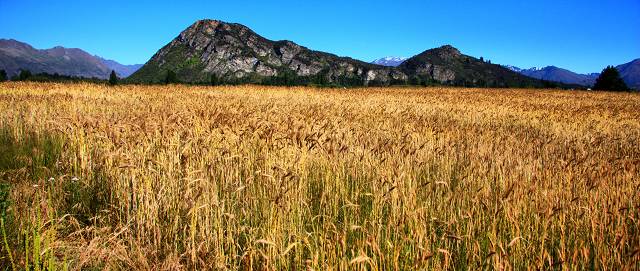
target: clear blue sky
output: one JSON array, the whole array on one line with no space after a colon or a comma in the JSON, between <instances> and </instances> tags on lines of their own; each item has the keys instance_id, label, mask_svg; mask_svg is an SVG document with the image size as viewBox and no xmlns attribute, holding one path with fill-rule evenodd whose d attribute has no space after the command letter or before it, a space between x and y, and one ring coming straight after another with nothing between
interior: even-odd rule
<instances>
[{"instance_id":1,"label":"clear blue sky","mask_svg":"<svg viewBox=\"0 0 640 271\"><path fill-rule=\"evenodd\" d=\"M196 20L207 18L242 23L269 39L288 39L307 47L367 61L386 56L412 56L425 50L445 44L451 44L466 54L491 60L496 63L525 67L553 65L584 73L599 72L605 65L625 63L640 57L640 0L554 0L526 1L522 0L406 1L332 1L241 1L237 0L215 1L96 1L0 0L0 38L11 38L26 42L37 48L48 48L58 45L81 48L92 53L127 64L144 63L159 49Z\"/></svg>"}]
</instances>

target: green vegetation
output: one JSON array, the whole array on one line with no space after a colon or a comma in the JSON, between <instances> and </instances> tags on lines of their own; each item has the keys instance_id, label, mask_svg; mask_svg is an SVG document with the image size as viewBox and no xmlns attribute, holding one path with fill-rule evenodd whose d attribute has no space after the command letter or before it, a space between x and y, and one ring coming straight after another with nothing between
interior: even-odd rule
<instances>
[{"instance_id":1,"label":"green vegetation","mask_svg":"<svg viewBox=\"0 0 640 271\"><path fill-rule=\"evenodd\" d=\"M179 81L176 74L173 70L168 70L166 73L165 80L165 84L171 84L178 83Z\"/></svg>"},{"instance_id":2,"label":"green vegetation","mask_svg":"<svg viewBox=\"0 0 640 271\"><path fill-rule=\"evenodd\" d=\"M3 246L0 255L0 266L10 267L14 270L42 270L46 269L51 270L60 265L53 257L54 251L44 251L51 246L52 237L50 229L56 227L52 223L47 229L43 229L42 213L37 203L46 199L25 190L29 187L37 187L42 184L47 184L47 190L54 191L53 182L44 182L56 169L56 164L63 148L63 142L57 137L47 135L25 134L20 138L13 136L17 131L1 127L0 132L0 222ZM34 224L28 222L25 216L35 215ZM59 191L57 195L61 195L62 191ZM23 202L28 198L30 202Z\"/></svg>"},{"instance_id":3,"label":"green vegetation","mask_svg":"<svg viewBox=\"0 0 640 271\"><path fill-rule=\"evenodd\" d=\"M13 270L67 270L69 265L66 259L64 248L58 248L55 244L61 237L72 233L77 225L89 226L93 224L93 220L106 205L109 197L109 189L104 186L104 178L98 173L82 174L82 170L70 164L61 163L66 151L70 150L61 136L44 133L27 132L18 127L0 127L0 224L2 243L0 251L0 266L9 267ZM74 216L70 224L64 221L64 217ZM87 179L81 182L77 176L83 176Z\"/></svg>"},{"instance_id":4,"label":"green vegetation","mask_svg":"<svg viewBox=\"0 0 640 271\"><path fill-rule=\"evenodd\" d=\"M20 71L20 72L14 80L21 81L25 81L29 79L32 75L32 73L28 70L23 70L25 69L21 70Z\"/></svg>"},{"instance_id":5,"label":"green vegetation","mask_svg":"<svg viewBox=\"0 0 640 271\"><path fill-rule=\"evenodd\" d=\"M42 82L79 82L100 83L104 83L108 81L98 78L89 78L73 76L61 75L57 73L53 74L46 73L42 73L32 74L28 71L25 71L14 77L13 76L12 81L19 81Z\"/></svg>"},{"instance_id":6,"label":"green vegetation","mask_svg":"<svg viewBox=\"0 0 640 271\"><path fill-rule=\"evenodd\" d=\"M3 82L8 80L8 78L7 74L5 70L0 70L0 82Z\"/></svg>"},{"instance_id":7,"label":"green vegetation","mask_svg":"<svg viewBox=\"0 0 640 271\"><path fill-rule=\"evenodd\" d=\"M197 52L191 52L187 46L181 45L177 45L164 56L162 65L152 59L136 72L124 80L124 82L151 84L166 84L168 75L170 70L175 76L172 83L182 82L187 83L206 84L210 84L210 73L204 72L204 66L201 62L195 55L201 55Z\"/></svg>"},{"instance_id":8,"label":"green vegetation","mask_svg":"<svg viewBox=\"0 0 640 271\"><path fill-rule=\"evenodd\" d=\"M596 82L593 88L595 90L623 91L628 91L629 89L625 83L620 76L619 71L615 67L611 66L607 66L596 80Z\"/></svg>"},{"instance_id":9,"label":"green vegetation","mask_svg":"<svg viewBox=\"0 0 640 271\"><path fill-rule=\"evenodd\" d=\"M217 85L221 84L221 81L216 74L211 74L210 80L210 84L213 86L217 86Z\"/></svg>"},{"instance_id":10,"label":"green vegetation","mask_svg":"<svg viewBox=\"0 0 640 271\"><path fill-rule=\"evenodd\" d=\"M112 86L117 84L118 82L118 78L114 70L112 70L110 74L108 82L110 86L111 84Z\"/></svg>"}]
</instances>

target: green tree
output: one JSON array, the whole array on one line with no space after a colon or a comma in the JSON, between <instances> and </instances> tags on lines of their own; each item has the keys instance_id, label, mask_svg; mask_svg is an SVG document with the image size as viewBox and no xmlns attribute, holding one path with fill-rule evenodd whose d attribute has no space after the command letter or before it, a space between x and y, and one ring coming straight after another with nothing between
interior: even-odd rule
<instances>
[{"instance_id":1,"label":"green tree","mask_svg":"<svg viewBox=\"0 0 640 271\"><path fill-rule=\"evenodd\" d=\"M165 79L165 84L171 84L178 83L178 81L177 76L175 72L171 70L168 70Z\"/></svg>"},{"instance_id":2,"label":"green tree","mask_svg":"<svg viewBox=\"0 0 640 271\"><path fill-rule=\"evenodd\" d=\"M117 84L118 80L118 78L114 70L112 70L110 75L109 78L109 85L113 85L112 86Z\"/></svg>"},{"instance_id":3,"label":"green tree","mask_svg":"<svg viewBox=\"0 0 640 271\"><path fill-rule=\"evenodd\" d=\"M18 80L20 81L24 81L32 77L32 73L28 70L20 70L20 72L18 76Z\"/></svg>"},{"instance_id":4,"label":"green tree","mask_svg":"<svg viewBox=\"0 0 640 271\"><path fill-rule=\"evenodd\" d=\"M7 81L8 77L7 78L7 74L5 70L0 70L0 82L2 82Z\"/></svg>"},{"instance_id":5,"label":"green tree","mask_svg":"<svg viewBox=\"0 0 640 271\"><path fill-rule=\"evenodd\" d=\"M418 86L422 84L422 81L420 77L416 76L411 76L409 80L409 84L412 85Z\"/></svg>"},{"instance_id":6,"label":"green tree","mask_svg":"<svg viewBox=\"0 0 640 271\"><path fill-rule=\"evenodd\" d=\"M593 88L595 90L623 91L628 91L629 89L625 83L620 76L619 71L615 67L611 66L607 66L596 80L595 84Z\"/></svg>"},{"instance_id":7,"label":"green tree","mask_svg":"<svg viewBox=\"0 0 640 271\"><path fill-rule=\"evenodd\" d=\"M213 87L214 86L221 84L221 81L215 73L213 74L211 74L210 83Z\"/></svg>"}]
</instances>

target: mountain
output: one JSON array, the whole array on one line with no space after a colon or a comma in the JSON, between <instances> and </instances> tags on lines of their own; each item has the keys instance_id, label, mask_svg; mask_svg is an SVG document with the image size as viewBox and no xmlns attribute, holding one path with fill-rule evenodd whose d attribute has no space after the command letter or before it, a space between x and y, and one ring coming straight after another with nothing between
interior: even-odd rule
<instances>
[{"instance_id":1,"label":"mountain","mask_svg":"<svg viewBox=\"0 0 640 271\"><path fill-rule=\"evenodd\" d=\"M383 58L377 59L371 62L373 64L384 66L396 67L398 66L408 58L404 57L385 57Z\"/></svg>"},{"instance_id":2,"label":"mountain","mask_svg":"<svg viewBox=\"0 0 640 271\"><path fill-rule=\"evenodd\" d=\"M636 59L628 63L620 65L616 67L620 74L620 75L627 85L629 87L640 91L640 59Z\"/></svg>"},{"instance_id":3,"label":"mountain","mask_svg":"<svg viewBox=\"0 0 640 271\"><path fill-rule=\"evenodd\" d=\"M82 50L73 48L71 49L60 47L56 47L44 50L38 50L27 44L14 40L0 39L0 69L4 69L10 77L19 73L20 69L26 69L34 73L43 73L56 74L92 78L107 78L111 70L96 58Z\"/></svg>"},{"instance_id":4,"label":"mountain","mask_svg":"<svg viewBox=\"0 0 640 271\"><path fill-rule=\"evenodd\" d=\"M213 20L200 20L191 25L158 51L145 65L127 79L130 83L160 83L174 73L179 81L189 83L223 83L228 84L247 83L270 84L305 84L357 86L404 84L441 84L467 86L519 87L546 87L567 86L530 78L503 67L461 54L458 50L448 45L439 48L428 50L405 61L397 67L388 67L312 50L287 40L273 41L260 36L244 25Z\"/></svg>"},{"instance_id":5,"label":"mountain","mask_svg":"<svg viewBox=\"0 0 640 271\"><path fill-rule=\"evenodd\" d=\"M398 69L409 76L413 84L428 81L444 84L450 84L464 86L519 87L553 87L553 84L525 76L499 65L492 64L476 58L462 54L459 50L449 45L446 45L441 47L425 51L403 62Z\"/></svg>"},{"instance_id":6,"label":"mountain","mask_svg":"<svg viewBox=\"0 0 640 271\"><path fill-rule=\"evenodd\" d=\"M112 69L115 70L122 77L132 73L135 66L126 66L110 60L106 60L88 53L80 49L74 48L66 48L59 46L49 49L38 50L28 44L11 39L0 39L0 68L6 71L9 77L17 75L21 69L28 70L35 74L40 73L56 74L79 77L107 79Z\"/></svg>"},{"instance_id":7,"label":"mountain","mask_svg":"<svg viewBox=\"0 0 640 271\"><path fill-rule=\"evenodd\" d=\"M388 84L394 81L402 81L406 79L405 75L392 68L372 64L323 52L315 51L289 41L272 41L257 34L247 27L239 24L222 22L217 20L200 20L190 26L157 52L143 67L129 77L129 82L152 83L162 82L169 71L175 72L179 81L195 83L207 83L213 80L226 83L302 84L314 83L318 84L367 85Z\"/></svg>"},{"instance_id":8,"label":"mountain","mask_svg":"<svg viewBox=\"0 0 640 271\"><path fill-rule=\"evenodd\" d=\"M566 83L567 84L575 84L585 86L592 86L599 74L580 74L564 69L553 66L548 66L543 68L539 68L521 69L517 67L513 66L504 66L521 74L534 78L539 79L550 81Z\"/></svg>"},{"instance_id":9,"label":"mountain","mask_svg":"<svg viewBox=\"0 0 640 271\"><path fill-rule=\"evenodd\" d=\"M580 74L564 69L553 66L549 66L542 68L538 68L522 69L514 66L504 65L508 69L533 78L569 84L575 84L585 86L593 86L600 73ZM631 88L640 90L640 59L636 59L628 63L620 65L616 67L625 83Z\"/></svg>"},{"instance_id":10,"label":"mountain","mask_svg":"<svg viewBox=\"0 0 640 271\"><path fill-rule=\"evenodd\" d=\"M115 71L118 76L118 77L123 78L127 77L134 73L135 72L143 66L143 64L137 64L127 65L121 64L113 60L104 59L104 58L97 56L93 56L97 58L105 65L110 69Z\"/></svg>"}]
</instances>

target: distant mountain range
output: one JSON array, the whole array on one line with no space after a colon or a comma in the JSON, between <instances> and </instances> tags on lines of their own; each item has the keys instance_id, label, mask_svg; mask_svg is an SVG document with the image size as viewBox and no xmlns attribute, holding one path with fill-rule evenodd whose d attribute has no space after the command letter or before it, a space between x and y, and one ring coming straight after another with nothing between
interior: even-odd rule
<instances>
[{"instance_id":1,"label":"distant mountain range","mask_svg":"<svg viewBox=\"0 0 640 271\"><path fill-rule=\"evenodd\" d=\"M135 64L129 65L121 64L113 60L104 59L104 58L98 56L94 56L97 58L105 65L110 69L115 71L119 77L124 78L129 76L135 72L143 66L143 64Z\"/></svg>"},{"instance_id":2,"label":"distant mountain range","mask_svg":"<svg viewBox=\"0 0 640 271\"><path fill-rule=\"evenodd\" d=\"M582 74L576 73L571 71L553 66L549 66L542 68L537 68L523 69L513 66L505 65L503 66L514 71L530 77L545 80L565 83L568 84L576 84L589 87L594 85L595 82L600 73ZM636 59L628 63L616 66L622 78L629 87L635 89L640 89L640 59Z\"/></svg>"},{"instance_id":3,"label":"distant mountain range","mask_svg":"<svg viewBox=\"0 0 640 271\"><path fill-rule=\"evenodd\" d=\"M510 69L517 72L530 77L545 80L559 82L570 84L576 84L586 86L592 86L597 78L599 74L595 73L589 74L580 74L564 69L553 66L549 66L542 68L537 68L523 69L513 66L504 66Z\"/></svg>"},{"instance_id":4,"label":"distant mountain range","mask_svg":"<svg viewBox=\"0 0 640 271\"><path fill-rule=\"evenodd\" d=\"M213 20L200 20L188 27L173 40L162 48L141 68L128 78L128 82L147 83L161 83L169 73L175 73L179 81L194 83L220 82L226 83L301 84L323 84L361 86L403 84L437 84L471 86L516 87L549 87L555 84L525 76L498 65L491 64L470 56L465 55L452 46L444 46L426 51L403 62L397 67L390 67L364 62L346 57L341 57L328 53L311 50L290 41L273 41L260 36L244 25Z\"/></svg>"},{"instance_id":5,"label":"distant mountain range","mask_svg":"<svg viewBox=\"0 0 640 271\"><path fill-rule=\"evenodd\" d=\"M10 77L17 75L22 68L35 73L47 73L89 78L107 79L112 69L122 78L129 77L127 82L144 83L154 83L163 82L168 71L174 72L179 81L190 83L242 83L342 85L346 86L408 84L418 85L435 84L466 86L521 87L592 87L599 73L581 74L553 66L525 69L507 65L495 65L461 53L458 49L448 45L426 51L410 58L400 57L383 57L370 63L309 49L290 41L271 41L257 34L244 25L213 20L202 20L194 23L161 49L145 64L125 65L90 54L80 49L57 47L39 50L25 43L11 39L0 39L0 69L4 69ZM640 58L616 67L629 87L640 90Z\"/></svg>"},{"instance_id":6,"label":"distant mountain range","mask_svg":"<svg viewBox=\"0 0 640 271\"><path fill-rule=\"evenodd\" d=\"M409 58L405 57L385 57L383 58L377 59L371 62L373 64L375 64L383 66L396 67L400 65L403 62Z\"/></svg>"},{"instance_id":7,"label":"distant mountain range","mask_svg":"<svg viewBox=\"0 0 640 271\"><path fill-rule=\"evenodd\" d=\"M9 77L17 75L21 69L28 70L33 73L47 73L89 78L94 78L107 79L112 69L116 72L119 77L127 77L138 69L142 65L123 65L115 61L104 59L100 57L92 55L80 49L74 48L66 48L58 46L53 48L40 50L34 48L28 44L11 39L0 39L0 68L6 71Z\"/></svg>"}]
</instances>

